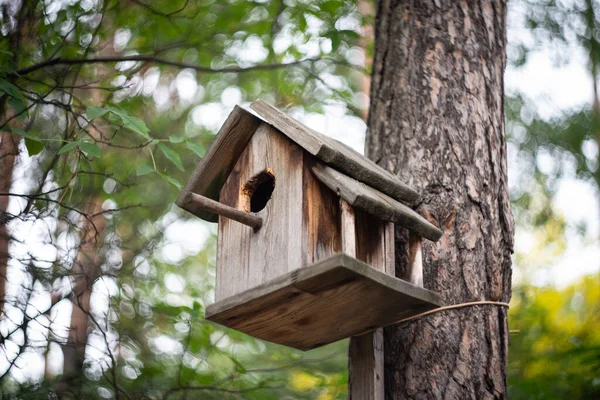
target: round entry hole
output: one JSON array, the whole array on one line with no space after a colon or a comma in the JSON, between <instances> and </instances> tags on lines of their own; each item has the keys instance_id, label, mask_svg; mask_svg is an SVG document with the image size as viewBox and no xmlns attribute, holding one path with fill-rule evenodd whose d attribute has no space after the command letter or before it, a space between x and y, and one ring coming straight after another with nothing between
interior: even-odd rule
<instances>
[{"instance_id":1,"label":"round entry hole","mask_svg":"<svg viewBox=\"0 0 600 400\"><path fill-rule=\"evenodd\" d=\"M244 187L244 192L247 197L246 210L252 212L258 212L264 209L271 197L275 187L275 178L271 170L269 169L261 172L250 179Z\"/></svg>"}]
</instances>

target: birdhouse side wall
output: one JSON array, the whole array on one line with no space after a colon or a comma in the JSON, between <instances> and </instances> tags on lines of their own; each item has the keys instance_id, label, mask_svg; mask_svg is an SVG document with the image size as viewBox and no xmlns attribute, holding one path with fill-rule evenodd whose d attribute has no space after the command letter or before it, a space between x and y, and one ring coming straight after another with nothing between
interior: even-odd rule
<instances>
[{"instance_id":1,"label":"birdhouse side wall","mask_svg":"<svg viewBox=\"0 0 600 400\"><path fill-rule=\"evenodd\" d=\"M248 213L256 204L251 199L262 200L257 196L269 188L269 183L264 180L272 176L274 180L274 188L264 208L254 214L263 219L263 226L256 232L250 227L223 217L219 217L217 256L217 271L215 291L215 300L219 301L271 280L303 265L305 258L303 254L303 168L304 150L266 123L261 123L241 155L220 192L220 202Z\"/></svg>"},{"instance_id":2,"label":"birdhouse side wall","mask_svg":"<svg viewBox=\"0 0 600 400\"><path fill-rule=\"evenodd\" d=\"M302 211L303 231L303 265L309 265L335 254L341 252L341 215L338 195L327 187L315 177L311 170L316 160L310 153L304 151L303 176L303 207Z\"/></svg>"},{"instance_id":3,"label":"birdhouse side wall","mask_svg":"<svg viewBox=\"0 0 600 400\"><path fill-rule=\"evenodd\" d=\"M394 233L393 224L389 222L380 220L374 215L360 209L355 209L356 227L356 258L368 264L375 269L386 272L390 262L393 264L394 252Z\"/></svg>"}]
</instances>

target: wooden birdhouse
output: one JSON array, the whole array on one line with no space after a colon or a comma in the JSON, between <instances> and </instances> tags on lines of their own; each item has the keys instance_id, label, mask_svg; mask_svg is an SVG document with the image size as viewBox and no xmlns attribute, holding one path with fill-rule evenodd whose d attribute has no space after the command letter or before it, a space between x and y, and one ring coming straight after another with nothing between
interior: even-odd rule
<instances>
[{"instance_id":1,"label":"wooden birdhouse","mask_svg":"<svg viewBox=\"0 0 600 400\"><path fill-rule=\"evenodd\" d=\"M439 297L434 293L422 288L420 237L435 241L440 238L442 232L410 208L420 195L393 175L338 141L311 130L260 99L250 106L257 115L238 107L233 110L187 183L177 202L180 207L207 221L218 222L218 240L215 303L206 308L206 318L255 337L299 349L306 350L379 328L439 306ZM412 283L394 277L394 223L411 230Z\"/></svg>"}]
</instances>

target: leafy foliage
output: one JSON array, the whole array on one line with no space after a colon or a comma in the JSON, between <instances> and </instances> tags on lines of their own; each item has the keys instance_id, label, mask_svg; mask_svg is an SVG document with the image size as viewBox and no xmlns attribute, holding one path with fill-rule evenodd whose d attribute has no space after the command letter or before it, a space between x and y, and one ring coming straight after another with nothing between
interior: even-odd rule
<instances>
[{"instance_id":1,"label":"leafy foliage","mask_svg":"<svg viewBox=\"0 0 600 400\"><path fill-rule=\"evenodd\" d=\"M551 288L520 287L514 290L511 314L511 325L521 328L521 334L511 336L511 343L509 363L509 393L511 398L520 399L580 398L597 398L600 394L600 334L597 328L600 323L600 283L596 276L589 276L561 291Z\"/></svg>"},{"instance_id":2,"label":"leafy foliage","mask_svg":"<svg viewBox=\"0 0 600 400\"><path fill-rule=\"evenodd\" d=\"M332 104L351 116L363 113L361 81L373 47L361 37L363 24L374 24L372 17L359 14L356 3L339 0L238 1L188 0L33 0L6 2L0 8L0 131L9 133L21 143L9 210L1 210L0 222L8 224L12 236L8 291L0 324L1 350L8 363L0 364L2 392L22 398L47 398L50 391L66 398L170 398L343 399L347 394L346 344L342 342L304 354L257 340L204 321L204 307L213 300L216 231L172 206L182 184L206 150L222 120L236 103L244 104L260 97L280 106L292 106L319 113ZM597 397L598 337L593 328L597 326L598 282L591 278L562 292L525 286L516 290L511 322L523 332L512 338L509 381L514 398ZM508 134L526 176L513 189L513 203L519 226L537 231L542 240L534 253L516 255L518 267L541 267L565 248L565 221L552 206L552 196L566 168L543 169L535 160L546 154L575 166L576 176L599 186L598 160L584 150L598 145L598 111L593 106L549 121L538 116L527 98L516 97L507 101ZM524 9L531 30L536 32L534 44L514 43L512 63L523 64L532 49L578 43L590 54L590 72L596 78L598 14L596 2L516 1ZM72 292L82 274L92 297L85 358L79 375L64 377L54 363L70 348L65 325L77 297ZM91 243L94 255L85 249Z\"/></svg>"},{"instance_id":3,"label":"leafy foliage","mask_svg":"<svg viewBox=\"0 0 600 400\"><path fill-rule=\"evenodd\" d=\"M51 391L67 397L234 398L343 398L346 392L345 345L341 343L305 354L264 343L204 321L204 306L213 299L215 230L183 213L172 205L182 186L232 107L260 97L281 105L305 105L306 112L320 111L326 105L337 105L351 115L361 111L356 97L362 66L359 33L363 20L354 3L337 0L315 1L141 1L104 0L33 1L5 3L1 9L0 67L1 129L24 141L29 153L18 156L14 180L23 175L24 192L11 197L16 214L5 211L15 244L26 242L23 230L46 224L38 244L28 239L24 253L16 249L8 269L18 272L8 287L5 318L0 321L4 354L11 364L1 366L3 392L33 398ZM79 302L74 292L91 291L87 345L80 375L60 376L60 367L25 374L24 363L50 364L64 353L64 367L73 360L67 351L73 344L53 318L69 321L70 315L62 306ZM181 229L196 235L196 241L184 248L171 242ZM51 246L56 256L46 259L35 252L38 246ZM19 340L24 336L39 337L37 342ZM35 315L25 312L35 306L42 311Z\"/></svg>"}]
</instances>

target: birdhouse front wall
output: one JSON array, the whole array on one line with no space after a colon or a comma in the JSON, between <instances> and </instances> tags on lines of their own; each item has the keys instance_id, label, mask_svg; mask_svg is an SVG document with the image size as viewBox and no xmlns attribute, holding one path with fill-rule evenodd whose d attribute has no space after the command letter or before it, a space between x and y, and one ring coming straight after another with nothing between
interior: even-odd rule
<instances>
[{"instance_id":1,"label":"birdhouse front wall","mask_svg":"<svg viewBox=\"0 0 600 400\"><path fill-rule=\"evenodd\" d=\"M310 166L315 162L311 155L276 129L265 123L261 123L239 158L221 190L219 202L246 212L251 212L263 219L263 226L257 230L224 217L219 217L219 227L217 253L217 271L215 293L215 300L220 301L339 252L341 248L339 201L337 195L316 179L310 170Z\"/></svg>"}]
</instances>

